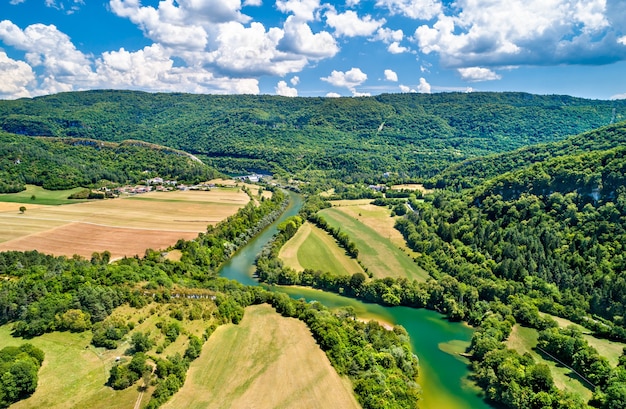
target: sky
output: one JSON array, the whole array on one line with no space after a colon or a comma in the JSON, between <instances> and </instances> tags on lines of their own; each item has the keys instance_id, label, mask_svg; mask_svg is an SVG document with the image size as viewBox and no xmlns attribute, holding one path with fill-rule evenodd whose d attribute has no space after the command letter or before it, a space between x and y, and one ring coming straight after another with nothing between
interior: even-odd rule
<instances>
[{"instance_id":1,"label":"sky","mask_svg":"<svg viewBox=\"0 0 626 409\"><path fill-rule=\"evenodd\" d=\"M562 94L595 99L626 98L626 0L347 0L339 2L311 0L0 0L0 100L92 89L128 89L155 92L178 92L224 94L263 94L312 97L364 96L384 93L502 91L519 91L540 94Z\"/></svg>"}]
</instances>

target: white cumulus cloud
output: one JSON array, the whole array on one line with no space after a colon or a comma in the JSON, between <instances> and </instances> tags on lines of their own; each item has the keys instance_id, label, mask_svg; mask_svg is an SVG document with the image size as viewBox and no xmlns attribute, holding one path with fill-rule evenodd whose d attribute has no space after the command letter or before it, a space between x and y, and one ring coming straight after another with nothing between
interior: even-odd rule
<instances>
[{"instance_id":1,"label":"white cumulus cloud","mask_svg":"<svg viewBox=\"0 0 626 409\"><path fill-rule=\"evenodd\" d=\"M364 83L367 79L367 75L358 68L352 68L348 71L344 72L333 70L329 77L322 77L321 80L329 83L334 86L346 88L350 90L354 96L363 96L367 95L356 91L356 87Z\"/></svg>"},{"instance_id":2,"label":"white cumulus cloud","mask_svg":"<svg viewBox=\"0 0 626 409\"><path fill-rule=\"evenodd\" d=\"M322 80L327 82L334 86L339 87L343 87L351 89L361 84L367 80L367 75L358 68L352 68L348 71L344 72L333 70L330 76L321 78Z\"/></svg>"},{"instance_id":3,"label":"white cumulus cloud","mask_svg":"<svg viewBox=\"0 0 626 409\"><path fill-rule=\"evenodd\" d=\"M388 81L397 82L398 80L398 78L397 73L390 69L385 69L384 71L385 79Z\"/></svg>"},{"instance_id":4,"label":"white cumulus cloud","mask_svg":"<svg viewBox=\"0 0 626 409\"><path fill-rule=\"evenodd\" d=\"M317 12L321 6L319 0L278 0L276 3L276 8L280 11L286 14L291 13L297 19L303 21L312 21L318 19Z\"/></svg>"},{"instance_id":5,"label":"white cumulus cloud","mask_svg":"<svg viewBox=\"0 0 626 409\"><path fill-rule=\"evenodd\" d=\"M458 0L453 8L447 8L445 12L439 13L434 23L420 25L415 32L414 37L422 53L438 53L444 66L455 67L530 65L554 65L564 63L579 63L602 64L626 58L626 49L617 48L615 40L624 28L610 25L607 10L607 0L512 0L506 1L478 0Z\"/></svg>"},{"instance_id":6,"label":"white cumulus cloud","mask_svg":"<svg viewBox=\"0 0 626 409\"><path fill-rule=\"evenodd\" d=\"M393 42L388 46L387 50L392 54L399 54L404 53L410 51L409 48L401 46L398 42Z\"/></svg>"},{"instance_id":7,"label":"white cumulus cloud","mask_svg":"<svg viewBox=\"0 0 626 409\"><path fill-rule=\"evenodd\" d=\"M293 76L290 81L291 85L295 86L299 84L300 80L301 79L297 76Z\"/></svg>"},{"instance_id":8,"label":"white cumulus cloud","mask_svg":"<svg viewBox=\"0 0 626 409\"><path fill-rule=\"evenodd\" d=\"M302 55L313 59L317 59L333 57L339 52L339 48L335 40L330 33L324 31L314 34L307 23L301 22L291 16L287 18L284 27L284 37L280 40L279 49L283 51Z\"/></svg>"},{"instance_id":9,"label":"white cumulus cloud","mask_svg":"<svg viewBox=\"0 0 626 409\"><path fill-rule=\"evenodd\" d=\"M386 20L385 19L375 20L369 14L361 18L353 10L349 10L343 13L337 13L335 9L331 8L325 15L327 24L333 28L338 36L354 37L359 36L369 36L376 32L381 27L385 24Z\"/></svg>"},{"instance_id":10,"label":"white cumulus cloud","mask_svg":"<svg viewBox=\"0 0 626 409\"><path fill-rule=\"evenodd\" d=\"M467 81L474 82L497 80L501 79L501 76L489 69L481 67L468 67L466 68L461 68L457 69L462 79Z\"/></svg>"},{"instance_id":11,"label":"white cumulus cloud","mask_svg":"<svg viewBox=\"0 0 626 409\"><path fill-rule=\"evenodd\" d=\"M422 93L431 93L431 85L427 82L425 78L421 77L423 78L420 78L420 82L417 88L417 92Z\"/></svg>"},{"instance_id":12,"label":"white cumulus cloud","mask_svg":"<svg viewBox=\"0 0 626 409\"><path fill-rule=\"evenodd\" d=\"M31 93L28 89L29 85L35 81L35 75L31 67L23 61L17 61L9 58L5 52L0 51L0 99L11 98L31 97Z\"/></svg>"},{"instance_id":13,"label":"white cumulus cloud","mask_svg":"<svg viewBox=\"0 0 626 409\"><path fill-rule=\"evenodd\" d=\"M291 97L295 97L299 94L296 88L289 87L285 81L279 81L276 86L275 89L276 94L282 96Z\"/></svg>"}]
</instances>

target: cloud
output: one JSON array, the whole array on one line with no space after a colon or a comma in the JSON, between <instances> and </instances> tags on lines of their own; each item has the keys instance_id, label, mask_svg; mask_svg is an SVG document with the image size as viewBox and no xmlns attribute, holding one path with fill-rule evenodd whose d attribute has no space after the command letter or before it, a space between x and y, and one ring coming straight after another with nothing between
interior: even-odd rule
<instances>
[{"instance_id":1,"label":"cloud","mask_svg":"<svg viewBox=\"0 0 626 409\"><path fill-rule=\"evenodd\" d=\"M404 37L404 33L401 29L397 30L392 30L385 27L380 27L377 31L375 39L385 42L385 43L398 42L402 41Z\"/></svg>"},{"instance_id":2,"label":"cloud","mask_svg":"<svg viewBox=\"0 0 626 409\"><path fill-rule=\"evenodd\" d=\"M26 62L32 67L39 67L42 71L42 80L47 87L55 91L62 91L71 90L75 86L79 88L87 86L95 80L91 67L91 62L88 57L76 49L67 35L61 32L53 25L34 24L23 30L8 20L0 21L0 41L19 50L25 51Z\"/></svg>"},{"instance_id":3,"label":"cloud","mask_svg":"<svg viewBox=\"0 0 626 409\"><path fill-rule=\"evenodd\" d=\"M337 93L331 92L330 92L325 95L325 96L329 98L337 98L341 97L341 95Z\"/></svg>"},{"instance_id":4,"label":"cloud","mask_svg":"<svg viewBox=\"0 0 626 409\"><path fill-rule=\"evenodd\" d=\"M414 37L421 51L426 54L437 53L440 57L442 65L453 68L481 66L534 65L555 65L564 63L595 64L605 64L626 58L626 48L619 46L615 39L624 34L617 30L623 30L619 25L611 26L607 12L607 0L510 0L505 2L488 0L458 0L453 8L447 8L446 13L440 13L434 23L421 25L416 29Z\"/></svg>"},{"instance_id":5,"label":"cloud","mask_svg":"<svg viewBox=\"0 0 626 409\"><path fill-rule=\"evenodd\" d=\"M193 13L194 9L185 7L189 0L181 0L179 8L171 0L165 0L160 3L158 9L149 6L140 7L138 1L128 0L110 0L111 10L118 16L127 18L140 27L146 37L165 46L185 50L202 50L206 47L208 34L202 26L194 23L195 17L190 18L188 14Z\"/></svg>"},{"instance_id":6,"label":"cloud","mask_svg":"<svg viewBox=\"0 0 626 409\"><path fill-rule=\"evenodd\" d=\"M278 48L282 51L298 54L314 59L319 59L332 57L340 51L335 40L330 33L324 31L314 34L308 24L301 22L291 16L287 18L284 27L284 36L280 41Z\"/></svg>"},{"instance_id":7,"label":"cloud","mask_svg":"<svg viewBox=\"0 0 626 409\"><path fill-rule=\"evenodd\" d=\"M5 52L0 51L0 98L4 99L9 98L13 99L14 98L29 97L32 95L28 90L28 86L35 81L35 75L31 67L23 61L17 61L9 58Z\"/></svg>"},{"instance_id":8,"label":"cloud","mask_svg":"<svg viewBox=\"0 0 626 409\"><path fill-rule=\"evenodd\" d=\"M385 7L393 14L398 14L412 19L429 20L438 15L442 9L441 1L437 0L377 0L376 5L378 7Z\"/></svg>"},{"instance_id":9,"label":"cloud","mask_svg":"<svg viewBox=\"0 0 626 409\"><path fill-rule=\"evenodd\" d=\"M300 78L297 76L293 76L290 81L290 83L294 86L298 85L300 81Z\"/></svg>"},{"instance_id":10,"label":"cloud","mask_svg":"<svg viewBox=\"0 0 626 409\"><path fill-rule=\"evenodd\" d=\"M318 19L316 13L320 7L320 3L319 0L285 0L287 1L278 0L276 3L276 8L280 11L286 14L292 13L295 18L300 21L312 21Z\"/></svg>"},{"instance_id":11,"label":"cloud","mask_svg":"<svg viewBox=\"0 0 626 409\"><path fill-rule=\"evenodd\" d=\"M322 80L329 83L334 86L339 87L343 87L348 89L352 92L353 96L365 96L369 94L363 94L356 91L356 86L360 85L367 80L367 75L358 68L353 68L348 71L344 72L333 70L330 76L319 78Z\"/></svg>"},{"instance_id":12,"label":"cloud","mask_svg":"<svg viewBox=\"0 0 626 409\"><path fill-rule=\"evenodd\" d=\"M610 97L609 99L612 100L617 100L626 99L626 93L620 93L622 94L617 94Z\"/></svg>"},{"instance_id":13,"label":"cloud","mask_svg":"<svg viewBox=\"0 0 626 409\"><path fill-rule=\"evenodd\" d=\"M216 49L206 54L207 62L216 66L218 70L229 75L240 76L278 75L282 76L292 72L299 72L308 62L306 56L281 52L277 48L283 36L283 31L274 27L267 31L261 23L252 23L248 27L236 22L220 25L220 30L214 45Z\"/></svg>"},{"instance_id":14,"label":"cloud","mask_svg":"<svg viewBox=\"0 0 626 409\"><path fill-rule=\"evenodd\" d=\"M82 0L66 0L68 1L60 0L44 0L47 7L53 8L57 10L62 11L69 15L75 13L86 3ZM10 4L18 4L26 0L14 0L18 2Z\"/></svg>"},{"instance_id":15,"label":"cloud","mask_svg":"<svg viewBox=\"0 0 626 409\"><path fill-rule=\"evenodd\" d=\"M390 69L385 69L384 71L385 79L388 81L397 82L398 80L398 78L397 73Z\"/></svg>"},{"instance_id":16,"label":"cloud","mask_svg":"<svg viewBox=\"0 0 626 409\"><path fill-rule=\"evenodd\" d=\"M350 89L352 89L357 86L360 85L367 80L367 75L358 68L353 68L348 71L344 72L333 70L330 76L321 78L322 80L327 82L334 86L339 87L344 87Z\"/></svg>"},{"instance_id":17,"label":"cloud","mask_svg":"<svg viewBox=\"0 0 626 409\"><path fill-rule=\"evenodd\" d=\"M404 53L410 51L409 48L404 47L400 46L398 42L393 42L388 46L387 50L392 54L399 54Z\"/></svg>"},{"instance_id":18,"label":"cloud","mask_svg":"<svg viewBox=\"0 0 626 409\"><path fill-rule=\"evenodd\" d=\"M497 80L501 79L501 76L494 72L489 69L480 67L469 67L467 68L461 68L457 69L463 80L473 82Z\"/></svg>"},{"instance_id":19,"label":"cloud","mask_svg":"<svg viewBox=\"0 0 626 409\"><path fill-rule=\"evenodd\" d=\"M343 13L337 13L335 9L331 8L325 15L327 23L330 26L335 29L335 34L339 36L353 37L360 36L370 36L380 28L386 21L385 19L375 20L369 15L367 15L362 18L359 17L356 12L349 10Z\"/></svg>"},{"instance_id":20,"label":"cloud","mask_svg":"<svg viewBox=\"0 0 626 409\"><path fill-rule=\"evenodd\" d=\"M13 5L17 5L25 2L27 0L10 0L9 3L9 4Z\"/></svg>"},{"instance_id":21,"label":"cloud","mask_svg":"<svg viewBox=\"0 0 626 409\"><path fill-rule=\"evenodd\" d=\"M298 93L297 89L289 87L285 81L279 81L276 86L275 89L276 94L282 96L291 97L295 97L299 94Z\"/></svg>"},{"instance_id":22,"label":"cloud","mask_svg":"<svg viewBox=\"0 0 626 409\"><path fill-rule=\"evenodd\" d=\"M170 92L220 93L234 93L259 94L258 80L249 78L235 79L216 75L204 69L181 67L174 67L174 63L164 48L156 43L135 52L129 52L123 49L115 51L103 53L96 63L99 82L102 87L117 88L128 88L155 91Z\"/></svg>"},{"instance_id":23,"label":"cloud","mask_svg":"<svg viewBox=\"0 0 626 409\"><path fill-rule=\"evenodd\" d=\"M427 82L425 78L421 77L423 78L420 78L420 82L417 88L417 92L422 93L431 93L431 85Z\"/></svg>"}]
</instances>

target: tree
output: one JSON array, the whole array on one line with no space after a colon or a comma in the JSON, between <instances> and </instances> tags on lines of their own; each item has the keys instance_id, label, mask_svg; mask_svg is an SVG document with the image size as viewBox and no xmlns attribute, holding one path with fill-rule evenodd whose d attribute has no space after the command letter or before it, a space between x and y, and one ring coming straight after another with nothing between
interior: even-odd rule
<instances>
[{"instance_id":1,"label":"tree","mask_svg":"<svg viewBox=\"0 0 626 409\"><path fill-rule=\"evenodd\" d=\"M132 335L131 339L131 343L132 347L135 352L145 352L151 349L153 345L153 341L149 337L149 333L137 332Z\"/></svg>"},{"instance_id":2,"label":"tree","mask_svg":"<svg viewBox=\"0 0 626 409\"><path fill-rule=\"evenodd\" d=\"M24 206L20 206L19 210L21 214L24 214L26 210L26 207Z\"/></svg>"}]
</instances>

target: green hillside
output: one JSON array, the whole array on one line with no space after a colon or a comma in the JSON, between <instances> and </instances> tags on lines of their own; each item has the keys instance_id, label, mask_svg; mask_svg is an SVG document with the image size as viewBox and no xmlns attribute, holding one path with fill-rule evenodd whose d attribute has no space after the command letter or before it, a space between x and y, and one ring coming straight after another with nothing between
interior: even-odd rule
<instances>
[{"instance_id":1,"label":"green hillside","mask_svg":"<svg viewBox=\"0 0 626 409\"><path fill-rule=\"evenodd\" d=\"M567 155L571 155L598 150L605 150L626 145L626 121L604 127L569 137L561 141L544 144L533 145L509 152L470 159L451 166L432 178L426 185L430 187L438 187L467 188L480 183L485 180L550 158Z\"/></svg>"},{"instance_id":2,"label":"green hillside","mask_svg":"<svg viewBox=\"0 0 626 409\"><path fill-rule=\"evenodd\" d=\"M127 141L119 143L105 143L94 140L74 138L37 138L0 132L0 193L11 193L25 190L25 184L32 184L54 190L69 189L77 187L93 187L109 183L135 183L143 179L159 176L168 179L194 182L205 181L213 178L220 173L183 152L138 141Z\"/></svg>"},{"instance_id":3,"label":"green hillside","mask_svg":"<svg viewBox=\"0 0 626 409\"><path fill-rule=\"evenodd\" d=\"M347 181L376 179L386 172L412 177L432 176L449 164L473 157L511 150L532 144L554 141L626 118L626 102L588 100L562 96L541 96L519 93L487 93L393 94L359 98L290 98L274 96L159 94L124 91L91 91L60 94L14 101L0 101L0 127L7 132L25 135L79 137L110 141L136 139L174 147L201 156L210 164L225 171L262 170L310 179L320 174L343 179Z\"/></svg>"}]
</instances>

